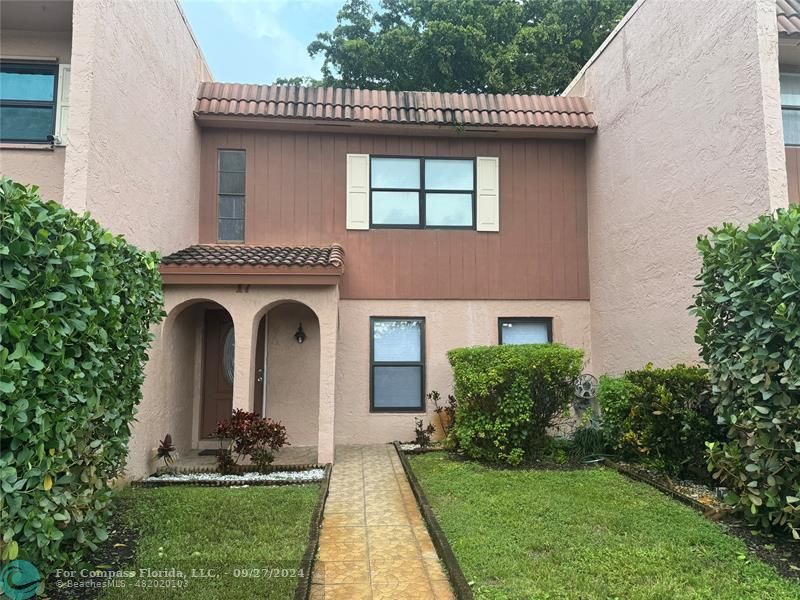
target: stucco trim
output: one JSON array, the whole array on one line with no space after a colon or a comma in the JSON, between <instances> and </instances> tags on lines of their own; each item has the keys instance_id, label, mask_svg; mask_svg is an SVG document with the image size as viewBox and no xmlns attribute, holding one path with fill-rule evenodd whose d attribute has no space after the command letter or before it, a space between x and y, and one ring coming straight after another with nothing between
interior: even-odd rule
<instances>
[{"instance_id":1,"label":"stucco trim","mask_svg":"<svg viewBox=\"0 0 800 600\"><path fill-rule=\"evenodd\" d=\"M285 285L337 285L343 272L343 267L332 267L316 270L308 267L266 266L254 266L250 265L234 266L222 265L218 266L200 265L185 266L175 265L161 265L159 269L164 283L174 285L227 285L250 284Z\"/></svg>"}]
</instances>

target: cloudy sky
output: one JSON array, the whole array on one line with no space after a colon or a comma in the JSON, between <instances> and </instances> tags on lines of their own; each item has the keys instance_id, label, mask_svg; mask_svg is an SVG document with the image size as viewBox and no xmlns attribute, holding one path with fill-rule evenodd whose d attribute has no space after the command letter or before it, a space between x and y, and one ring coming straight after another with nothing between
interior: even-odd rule
<instances>
[{"instance_id":1,"label":"cloudy sky","mask_svg":"<svg viewBox=\"0 0 800 600\"><path fill-rule=\"evenodd\" d=\"M276 77L305 76L319 77L322 58L311 59L305 49L318 33L332 30L336 23L336 14L344 0L180 0L216 80L226 82L271 83Z\"/></svg>"}]
</instances>

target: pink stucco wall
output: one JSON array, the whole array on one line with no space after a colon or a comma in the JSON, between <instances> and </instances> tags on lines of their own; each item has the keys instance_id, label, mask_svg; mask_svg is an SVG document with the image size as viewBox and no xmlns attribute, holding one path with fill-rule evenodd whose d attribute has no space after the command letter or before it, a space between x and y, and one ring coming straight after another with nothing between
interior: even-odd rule
<instances>
[{"instance_id":1,"label":"pink stucco wall","mask_svg":"<svg viewBox=\"0 0 800 600\"><path fill-rule=\"evenodd\" d=\"M661 365L698 360L693 336L695 321L686 308L692 303L693 279L699 268L695 239L712 225L725 221L746 222L787 202L780 111L774 0L751 2L673 0L639 0L619 30L565 92L588 97L599 124L597 134L587 142L587 169L591 303L592 355L596 372L618 372L652 362Z\"/></svg>"},{"instance_id":2,"label":"pink stucco wall","mask_svg":"<svg viewBox=\"0 0 800 600\"><path fill-rule=\"evenodd\" d=\"M102 224L141 247L169 252L197 241L200 153L200 135L192 113L198 82L211 76L176 0L156 0L145 2L129 0L75 0L73 18L72 77L69 145L65 164L64 205L79 211L89 210Z\"/></svg>"},{"instance_id":3,"label":"pink stucco wall","mask_svg":"<svg viewBox=\"0 0 800 600\"><path fill-rule=\"evenodd\" d=\"M476 345L493 345L498 343L498 317L553 317L553 340L586 351L586 371L592 372L590 349L589 302L581 301L411 300L340 300L339 305L339 333L336 380L335 425L335 440L337 444L381 443L396 440L406 441L414 438L414 417L421 417L438 425L432 403L428 403L426 415L403 413L369 413L370 351L370 316L425 317L425 391L438 390L444 399L452 392L452 372L445 353L452 348Z\"/></svg>"}]
</instances>

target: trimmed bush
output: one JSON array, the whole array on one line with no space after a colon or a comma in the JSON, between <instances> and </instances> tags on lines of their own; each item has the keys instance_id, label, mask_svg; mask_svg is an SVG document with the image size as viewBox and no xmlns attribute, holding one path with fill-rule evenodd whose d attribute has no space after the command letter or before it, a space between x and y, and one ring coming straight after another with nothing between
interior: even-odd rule
<instances>
[{"instance_id":1,"label":"trimmed bush","mask_svg":"<svg viewBox=\"0 0 800 600\"><path fill-rule=\"evenodd\" d=\"M800 539L800 363L800 208L794 207L761 217L747 228L726 224L698 240L698 247L703 260L694 310L698 320L695 339L701 345L701 354L708 366L713 389L712 398L717 416L727 429L727 441L710 444L710 468L714 477L733 490L728 499L751 522L765 528L784 528Z\"/></svg>"},{"instance_id":2,"label":"trimmed bush","mask_svg":"<svg viewBox=\"0 0 800 600\"><path fill-rule=\"evenodd\" d=\"M667 369L656 369L649 363L645 369L627 372L621 378L601 377L597 398L602 411L603 431L611 449L627 459L638 460L674 475L707 477L705 456L706 442L722 439L723 431L716 421L709 398L710 387L706 370L700 367L680 365Z\"/></svg>"},{"instance_id":3,"label":"trimmed bush","mask_svg":"<svg viewBox=\"0 0 800 600\"><path fill-rule=\"evenodd\" d=\"M146 351L151 339L150 326L162 318L162 297L157 255L140 251L100 227L94 220L40 199L36 190L4 179L0 183L0 442L0 526L3 559L24 558L46 572L59 566L79 564L85 552L106 539L107 506L111 496L109 481L120 474L126 457L129 429L140 395Z\"/></svg>"},{"instance_id":4,"label":"trimmed bush","mask_svg":"<svg viewBox=\"0 0 800 600\"><path fill-rule=\"evenodd\" d=\"M554 344L541 345L507 345L454 349L447 354L454 372L454 389L457 402L455 423L450 432L460 448L471 458L492 462L503 462L514 465L532 457L536 450L544 445L546 432L556 417L567 410L574 393L573 382L581 372L583 351Z\"/></svg>"}]
</instances>

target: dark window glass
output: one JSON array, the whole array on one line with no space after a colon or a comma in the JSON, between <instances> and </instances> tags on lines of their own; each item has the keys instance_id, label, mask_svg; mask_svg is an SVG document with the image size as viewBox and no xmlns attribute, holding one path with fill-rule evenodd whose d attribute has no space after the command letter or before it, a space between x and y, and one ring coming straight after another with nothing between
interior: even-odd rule
<instances>
[{"instance_id":1,"label":"dark window glass","mask_svg":"<svg viewBox=\"0 0 800 600\"><path fill-rule=\"evenodd\" d=\"M371 318L371 410L391 412L420 411L424 410L424 320L420 318Z\"/></svg>"},{"instance_id":2,"label":"dark window glass","mask_svg":"<svg viewBox=\"0 0 800 600\"><path fill-rule=\"evenodd\" d=\"M26 64L0 63L0 140L5 141L34 142L49 142L48 137L54 134L56 104L55 99L58 64Z\"/></svg>"},{"instance_id":3,"label":"dark window glass","mask_svg":"<svg viewBox=\"0 0 800 600\"><path fill-rule=\"evenodd\" d=\"M245 219L245 150L218 150L218 241L244 242Z\"/></svg>"},{"instance_id":4,"label":"dark window glass","mask_svg":"<svg viewBox=\"0 0 800 600\"><path fill-rule=\"evenodd\" d=\"M552 340L552 320L549 318L502 318L498 321L500 330L499 335L501 344L535 344L550 343Z\"/></svg>"},{"instance_id":5,"label":"dark window glass","mask_svg":"<svg viewBox=\"0 0 800 600\"><path fill-rule=\"evenodd\" d=\"M371 200L370 213L371 225L375 227L418 228L428 227L447 228L474 228L475 198L474 159L455 159L372 157L371 162Z\"/></svg>"}]
</instances>

